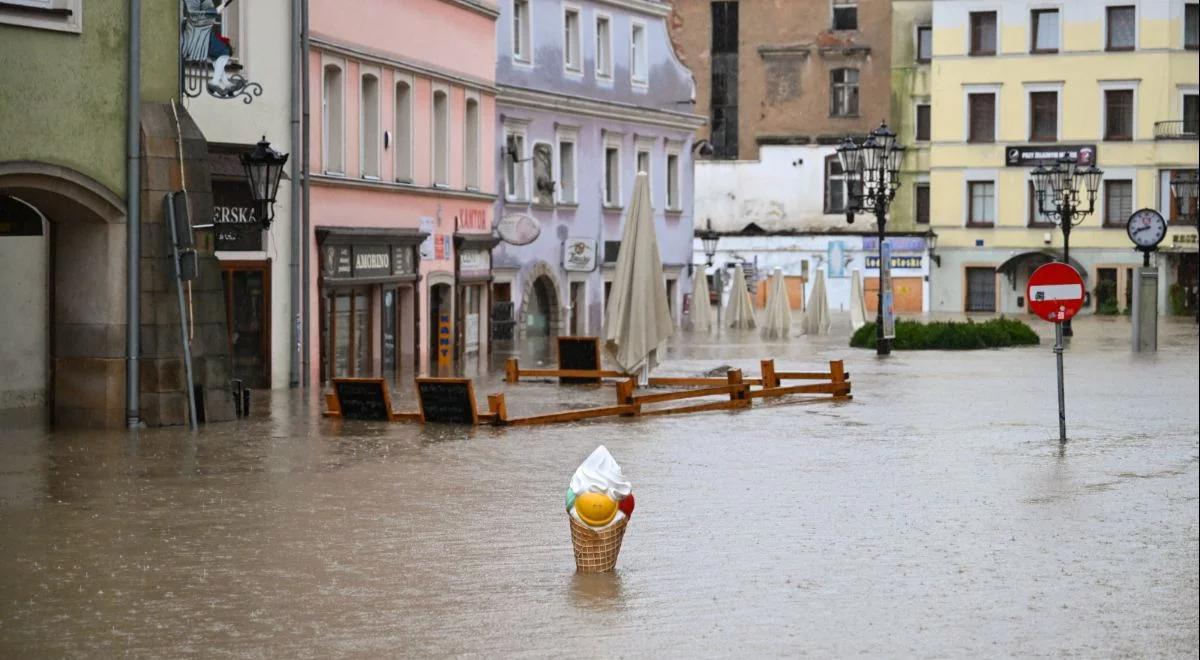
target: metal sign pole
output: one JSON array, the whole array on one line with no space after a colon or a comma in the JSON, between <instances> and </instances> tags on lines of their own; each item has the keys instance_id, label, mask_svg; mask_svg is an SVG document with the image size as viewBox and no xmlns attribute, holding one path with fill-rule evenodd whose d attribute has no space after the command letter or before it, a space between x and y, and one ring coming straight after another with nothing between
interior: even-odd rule
<instances>
[{"instance_id":1,"label":"metal sign pole","mask_svg":"<svg viewBox=\"0 0 1200 660\"><path fill-rule=\"evenodd\" d=\"M1063 366L1063 354L1064 350L1063 343L1063 324L1060 322L1055 323L1055 340L1054 353L1056 354L1057 368L1058 410L1060 437L1060 442L1064 444L1067 440L1066 432L1065 413L1064 377Z\"/></svg>"},{"instance_id":2,"label":"metal sign pole","mask_svg":"<svg viewBox=\"0 0 1200 660\"><path fill-rule=\"evenodd\" d=\"M167 193L164 199L164 203L169 227L169 233L180 317L181 339L184 357L189 413L189 425L192 430L197 430L197 414L195 397L190 344L187 328L187 315L183 292L175 210L173 201L174 195L183 193Z\"/></svg>"}]
</instances>

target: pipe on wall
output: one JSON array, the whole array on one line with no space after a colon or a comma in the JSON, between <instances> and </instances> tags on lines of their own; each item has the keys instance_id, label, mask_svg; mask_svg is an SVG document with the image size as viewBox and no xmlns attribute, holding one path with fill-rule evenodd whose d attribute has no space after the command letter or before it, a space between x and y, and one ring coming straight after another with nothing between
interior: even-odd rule
<instances>
[{"instance_id":1,"label":"pipe on wall","mask_svg":"<svg viewBox=\"0 0 1200 660\"><path fill-rule=\"evenodd\" d=\"M127 212L127 257L126 408L127 425L132 429L140 426L140 395L139 372L140 337L140 267L140 74L141 0L129 0L129 37L127 109L127 170L126 174Z\"/></svg>"},{"instance_id":2,"label":"pipe on wall","mask_svg":"<svg viewBox=\"0 0 1200 660\"><path fill-rule=\"evenodd\" d=\"M301 382L306 388L309 384L310 376L309 360L310 354L310 264L309 252L310 238L310 191L308 175L310 171L310 98L309 61L310 45L308 0L300 0L301 10L301 58L300 56L302 119L301 134L302 164L301 168L302 194L301 242L302 304L302 356Z\"/></svg>"},{"instance_id":3,"label":"pipe on wall","mask_svg":"<svg viewBox=\"0 0 1200 660\"><path fill-rule=\"evenodd\" d=\"M304 358L302 342L304 322L302 297L305 284L301 279L299 263L305 246L305 235L301 229L302 196L299 159L294 157L290 159L291 180L290 194L291 223L290 228L292 240L289 270L291 286L291 296L290 309L292 318L289 387L298 387L302 382L301 374ZM288 42L291 46L290 121L292 152L302 144L300 96L300 61L303 56L300 25L303 0L291 0L291 28Z\"/></svg>"}]
</instances>

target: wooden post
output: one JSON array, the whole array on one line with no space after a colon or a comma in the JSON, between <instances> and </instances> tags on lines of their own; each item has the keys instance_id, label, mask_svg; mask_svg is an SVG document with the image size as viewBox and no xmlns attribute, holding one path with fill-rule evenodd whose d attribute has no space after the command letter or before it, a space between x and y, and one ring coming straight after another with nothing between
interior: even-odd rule
<instances>
[{"instance_id":1,"label":"wooden post","mask_svg":"<svg viewBox=\"0 0 1200 660\"><path fill-rule=\"evenodd\" d=\"M506 362L506 383L517 383L519 379L519 360L515 357L509 357Z\"/></svg>"},{"instance_id":2,"label":"wooden post","mask_svg":"<svg viewBox=\"0 0 1200 660\"><path fill-rule=\"evenodd\" d=\"M736 391L730 393L730 401L743 401L749 406L750 400L746 393L746 386L743 381L742 371L739 369L732 369L727 372L727 381L729 385L741 385L742 387Z\"/></svg>"},{"instance_id":3,"label":"wooden post","mask_svg":"<svg viewBox=\"0 0 1200 660\"><path fill-rule=\"evenodd\" d=\"M775 374L774 363L774 359L765 359L761 361L761 371L762 387L767 389L779 386L779 381Z\"/></svg>"},{"instance_id":4,"label":"wooden post","mask_svg":"<svg viewBox=\"0 0 1200 660\"><path fill-rule=\"evenodd\" d=\"M618 406L628 405L632 404L633 394L635 387L635 381L632 377L617 382L616 386L617 402ZM640 406L635 405L630 413L622 413L622 416L637 416L640 412Z\"/></svg>"},{"instance_id":5,"label":"wooden post","mask_svg":"<svg viewBox=\"0 0 1200 660\"><path fill-rule=\"evenodd\" d=\"M503 393L489 394L487 399L489 412L495 415L496 424L502 425L507 422L507 413L505 397Z\"/></svg>"},{"instance_id":6,"label":"wooden post","mask_svg":"<svg viewBox=\"0 0 1200 660\"><path fill-rule=\"evenodd\" d=\"M848 398L848 387L846 383L846 379L843 361L840 360L830 361L831 380L835 388L834 399L844 399Z\"/></svg>"}]
</instances>

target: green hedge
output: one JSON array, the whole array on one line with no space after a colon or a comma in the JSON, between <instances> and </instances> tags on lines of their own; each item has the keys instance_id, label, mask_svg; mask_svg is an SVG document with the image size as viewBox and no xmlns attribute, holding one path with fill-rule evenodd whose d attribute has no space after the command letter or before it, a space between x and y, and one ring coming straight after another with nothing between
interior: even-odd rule
<instances>
[{"instance_id":1,"label":"green hedge","mask_svg":"<svg viewBox=\"0 0 1200 660\"><path fill-rule=\"evenodd\" d=\"M1015 319L998 318L978 323L968 319L964 322L953 321L924 323L899 319L896 322L896 336L892 343L893 348L900 350L940 349L945 350L965 350L1039 344L1039 337L1027 324ZM850 345L857 348L876 348L876 327L874 323L867 323L852 335Z\"/></svg>"}]
</instances>

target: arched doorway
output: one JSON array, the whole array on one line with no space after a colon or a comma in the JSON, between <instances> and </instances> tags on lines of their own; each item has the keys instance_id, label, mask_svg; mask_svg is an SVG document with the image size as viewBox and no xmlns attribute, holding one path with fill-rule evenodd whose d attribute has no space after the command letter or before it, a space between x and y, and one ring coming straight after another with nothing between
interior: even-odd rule
<instances>
[{"instance_id":1,"label":"arched doorway","mask_svg":"<svg viewBox=\"0 0 1200 660\"><path fill-rule=\"evenodd\" d=\"M50 402L50 348L49 337L50 281L49 226L40 212L33 206L16 197L0 194L0 305L4 318L0 339L0 374L5 374L0 386L0 409L43 408Z\"/></svg>"},{"instance_id":2,"label":"arched doorway","mask_svg":"<svg viewBox=\"0 0 1200 660\"><path fill-rule=\"evenodd\" d=\"M556 319L557 296L552 281L545 274L535 279L531 288L529 298L526 302L525 334L531 338L547 338L554 334L554 323Z\"/></svg>"},{"instance_id":3,"label":"arched doorway","mask_svg":"<svg viewBox=\"0 0 1200 660\"><path fill-rule=\"evenodd\" d=\"M0 315L1 363L17 360L29 371L23 381L42 380L41 396L21 395L27 405L50 407L54 423L99 427L121 427L125 423L126 249L125 206L119 197L101 183L69 168L30 161L0 162L0 194L35 209L45 220L44 246L49 256L43 263L34 258L8 260L6 276L17 279L16 286L28 296L41 296L37 302L29 301L34 315L38 307L45 310L41 318L29 318L6 311ZM27 332L29 324L36 324L42 340L35 346L18 346L6 339ZM32 365L40 360L45 366L39 374ZM0 391L18 386L0 381ZM0 242L14 239L10 236L0 236Z\"/></svg>"}]
</instances>

